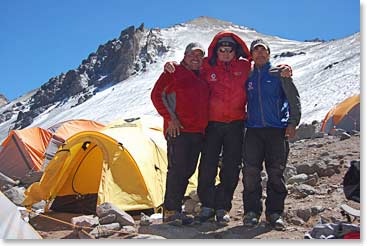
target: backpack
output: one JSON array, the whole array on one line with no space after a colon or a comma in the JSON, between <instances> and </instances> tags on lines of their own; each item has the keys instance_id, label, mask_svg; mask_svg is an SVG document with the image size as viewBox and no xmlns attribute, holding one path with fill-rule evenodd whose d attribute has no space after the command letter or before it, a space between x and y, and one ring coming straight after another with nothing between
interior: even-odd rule
<instances>
[{"instance_id":1,"label":"backpack","mask_svg":"<svg viewBox=\"0 0 367 246\"><path fill-rule=\"evenodd\" d=\"M352 200L358 202L359 204L360 200L360 161L353 160L350 164L351 164L344 176L343 181L343 188L345 196L348 200Z\"/></svg>"}]
</instances>

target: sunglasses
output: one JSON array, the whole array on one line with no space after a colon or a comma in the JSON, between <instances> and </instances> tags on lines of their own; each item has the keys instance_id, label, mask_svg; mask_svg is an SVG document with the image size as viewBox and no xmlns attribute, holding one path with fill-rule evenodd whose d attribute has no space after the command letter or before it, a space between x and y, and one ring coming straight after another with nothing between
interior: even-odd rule
<instances>
[{"instance_id":1,"label":"sunglasses","mask_svg":"<svg viewBox=\"0 0 367 246\"><path fill-rule=\"evenodd\" d=\"M231 47L220 47L219 50L220 53L232 53L233 52L233 48Z\"/></svg>"}]
</instances>

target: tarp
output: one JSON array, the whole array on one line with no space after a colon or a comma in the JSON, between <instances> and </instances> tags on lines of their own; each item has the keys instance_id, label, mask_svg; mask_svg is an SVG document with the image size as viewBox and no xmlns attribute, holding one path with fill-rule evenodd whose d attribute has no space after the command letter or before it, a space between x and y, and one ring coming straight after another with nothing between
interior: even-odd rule
<instances>
[{"instance_id":1,"label":"tarp","mask_svg":"<svg viewBox=\"0 0 367 246\"><path fill-rule=\"evenodd\" d=\"M1 206L0 213L0 239L42 239L42 238L35 229L21 218L21 215L16 206L0 191L0 208Z\"/></svg>"},{"instance_id":2,"label":"tarp","mask_svg":"<svg viewBox=\"0 0 367 246\"><path fill-rule=\"evenodd\" d=\"M331 109L326 115L324 119L322 124L321 131L326 132L324 133L332 134L335 129L343 129L348 132L355 130L360 131L360 95L356 95L351 97L350 97L340 103Z\"/></svg>"},{"instance_id":3,"label":"tarp","mask_svg":"<svg viewBox=\"0 0 367 246\"><path fill-rule=\"evenodd\" d=\"M69 138L48 165L41 180L29 187L25 193L26 197L23 204L28 206L41 200L53 200L54 198L72 196L79 197L97 194L97 205L107 202L111 202L119 208L125 211L150 209L160 207L163 203L167 170L167 158L166 143L162 131L163 122L161 118L151 117L143 117L138 119L124 120L112 123L99 132L95 131L80 132ZM196 188L197 174L192 177L186 194Z\"/></svg>"}]
</instances>

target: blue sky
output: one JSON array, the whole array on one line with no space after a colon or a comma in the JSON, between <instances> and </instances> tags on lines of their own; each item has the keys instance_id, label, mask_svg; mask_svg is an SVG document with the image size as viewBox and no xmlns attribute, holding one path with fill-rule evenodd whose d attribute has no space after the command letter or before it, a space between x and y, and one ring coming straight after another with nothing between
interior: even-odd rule
<instances>
[{"instance_id":1,"label":"blue sky","mask_svg":"<svg viewBox=\"0 0 367 246\"><path fill-rule=\"evenodd\" d=\"M44 84L51 78L76 67L92 52L96 51L99 45L118 37L121 31L127 27L133 25L138 26L143 22L147 28L157 27L164 28L202 16L207 16L232 22L236 24L253 28L259 32L270 35L274 35L289 39L303 41L307 39L319 38L327 40L342 38L360 31L360 2L356 0L257 0L207 1L175 0L165 1L81 0L64 0L60 1L44 0L5 0L0 3L1 14L0 19L1 40L0 51L0 93L12 100Z\"/></svg>"}]
</instances>

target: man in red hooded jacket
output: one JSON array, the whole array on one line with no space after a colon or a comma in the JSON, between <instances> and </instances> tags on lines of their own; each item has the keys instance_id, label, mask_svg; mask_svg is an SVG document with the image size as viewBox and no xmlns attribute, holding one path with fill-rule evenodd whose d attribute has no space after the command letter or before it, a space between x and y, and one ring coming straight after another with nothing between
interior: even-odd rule
<instances>
[{"instance_id":1,"label":"man in red hooded jacket","mask_svg":"<svg viewBox=\"0 0 367 246\"><path fill-rule=\"evenodd\" d=\"M205 72L210 91L209 102L209 122L206 130L204 147L201 158L199 168L198 193L202 206L199 216L200 221L203 222L209 219L215 215L216 221L221 224L226 224L230 221L229 212L232 207L232 202L233 194L238 182L240 170L242 166L242 148L244 125L244 120L246 116L246 107L247 99L243 89L251 68L249 60L251 56L249 51L246 45L242 39L234 33L228 31L224 31L217 34L213 39L208 50L208 56L204 62L202 68ZM220 155L222 155L222 159L219 173L220 183L215 185Z\"/></svg>"}]
</instances>

